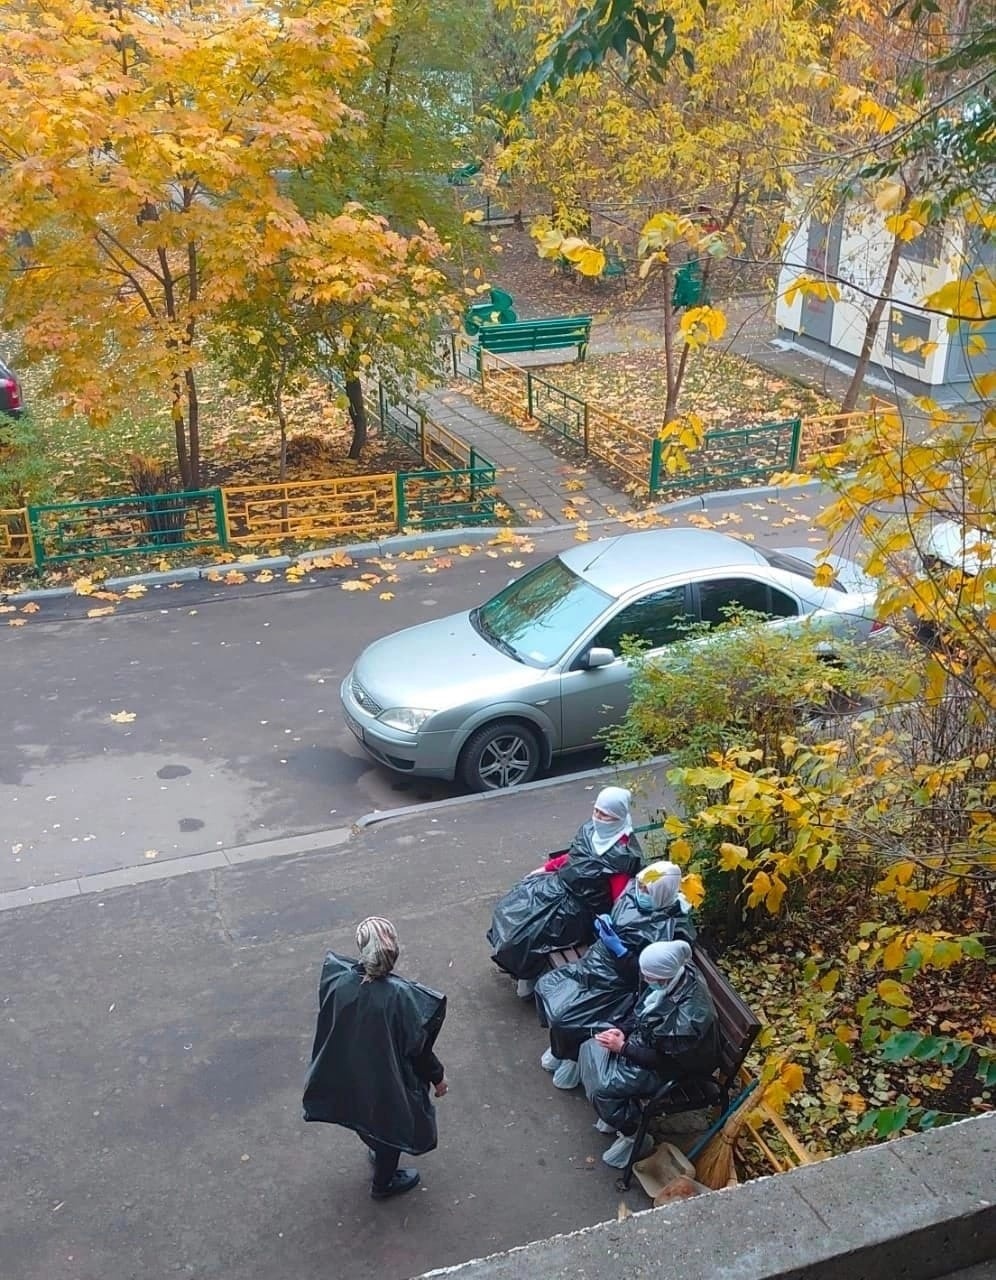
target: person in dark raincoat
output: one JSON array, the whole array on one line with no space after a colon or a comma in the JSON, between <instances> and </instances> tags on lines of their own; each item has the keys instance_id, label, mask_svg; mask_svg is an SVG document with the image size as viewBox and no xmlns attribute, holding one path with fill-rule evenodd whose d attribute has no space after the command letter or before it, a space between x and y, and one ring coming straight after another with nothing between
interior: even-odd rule
<instances>
[{"instance_id":1,"label":"person in dark raincoat","mask_svg":"<svg viewBox=\"0 0 996 1280\"><path fill-rule=\"evenodd\" d=\"M304 1120L337 1124L355 1131L368 1147L373 1165L371 1196L381 1200L412 1190L419 1182L418 1170L398 1167L402 1152L418 1155L433 1150L437 1144L435 1110L429 1095L430 1084L438 1098L447 1092L444 1068L432 1049L446 1014L446 998L434 990L392 974L400 950L394 925L380 917L369 917L357 927L358 962L329 951L324 960L319 989L319 1012L310 1068L306 1079L303 1102Z\"/></svg>"},{"instance_id":2,"label":"person in dark raincoat","mask_svg":"<svg viewBox=\"0 0 996 1280\"><path fill-rule=\"evenodd\" d=\"M578 1053L583 1042L598 1032L622 1023L632 1012L639 994L640 976L638 958L642 950L653 942L680 939L692 943L697 933L689 914L690 908L680 894L682 871L675 863L660 860L642 869L614 904L610 918L600 917L595 921L599 936L581 959L543 974L537 982L535 996L541 1024L550 1029L550 1047L540 1058L543 1068L554 1073L553 1082L558 1088L571 1089L579 1083Z\"/></svg>"},{"instance_id":3,"label":"person in dark raincoat","mask_svg":"<svg viewBox=\"0 0 996 1280\"><path fill-rule=\"evenodd\" d=\"M487 937L495 964L516 979L518 995L529 999L551 952L594 941L596 916L612 907L611 877L620 876L624 883L638 871L642 861L640 845L634 834L630 810L631 793L621 787L607 787L598 793L591 818L579 828L566 855L560 855L520 880L497 904Z\"/></svg>"},{"instance_id":4,"label":"person in dark raincoat","mask_svg":"<svg viewBox=\"0 0 996 1280\"><path fill-rule=\"evenodd\" d=\"M716 1010L705 979L693 965L691 947L683 940L653 943L639 954L639 969L647 985L629 1019L583 1043L580 1052L581 1083L597 1114L599 1131L617 1133L617 1139L602 1157L605 1164L625 1168L631 1156L640 1119L639 1099L653 1096L664 1081L686 1075L710 1075L719 1064L719 1043Z\"/></svg>"}]
</instances>

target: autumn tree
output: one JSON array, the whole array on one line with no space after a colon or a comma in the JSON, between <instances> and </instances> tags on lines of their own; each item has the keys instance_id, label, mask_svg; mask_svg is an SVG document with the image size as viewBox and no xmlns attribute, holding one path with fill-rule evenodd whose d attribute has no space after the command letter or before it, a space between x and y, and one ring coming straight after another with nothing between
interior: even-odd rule
<instances>
[{"instance_id":1,"label":"autumn tree","mask_svg":"<svg viewBox=\"0 0 996 1280\"><path fill-rule=\"evenodd\" d=\"M0 124L0 225L8 248L0 265L0 314L5 325L20 332L26 357L43 365L50 387L70 412L82 412L99 425L144 392L169 405L182 484L193 489L202 482L198 374L213 323L221 309L244 295L247 263L256 268L277 262L308 234L305 221L281 185L279 170L308 165L355 123L347 92L388 20L385 7L334 0L279 0L263 9L235 0L190 9L155 0L140 7L47 0L27 8L8 0L0 6L2 120ZM340 240L338 248L348 266L349 245Z\"/></svg>"},{"instance_id":2,"label":"autumn tree","mask_svg":"<svg viewBox=\"0 0 996 1280\"><path fill-rule=\"evenodd\" d=\"M625 58L612 51L532 99L513 124L501 163L523 187L543 193L555 209L548 225L536 228L542 254L563 256L583 274L599 275L605 266L604 246L589 240L588 211L594 203L611 206L634 239L648 285L645 299L661 307L668 394L664 424L677 418L681 383L692 350L721 336L726 324L718 310L705 307L717 263L740 256L754 221L770 222L794 166L814 153L813 108L822 91L809 70L820 60L820 26L808 10L787 1L701 6L692 0L679 0L654 12L666 14L664 42L668 49L694 49L694 57L672 60L666 74L638 40ZM541 7L548 30L536 53L541 65L570 22L567 7L553 0ZM699 286L685 297L675 294L675 273L693 263ZM568 240L566 252L556 240L557 232ZM684 331L677 330L682 310Z\"/></svg>"},{"instance_id":3,"label":"autumn tree","mask_svg":"<svg viewBox=\"0 0 996 1280\"><path fill-rule=\"evenodd\" d=\"M349 457L358 458L366 441L367 419L361 378L371 374L394 393L404 393L414 381L432 378L438 370L437 340L451 315L452 291L440 264L447 249L432 228L422 223L413 236L396 233L385 219L348 205L339 216L319 215L309 225L309 236L296 245L288 259L291 303L304 330L315 343L316 360L344 387L353 433ZM350 267L346 273L339 264L347 254Z\"/></svg>"}]
</instances>

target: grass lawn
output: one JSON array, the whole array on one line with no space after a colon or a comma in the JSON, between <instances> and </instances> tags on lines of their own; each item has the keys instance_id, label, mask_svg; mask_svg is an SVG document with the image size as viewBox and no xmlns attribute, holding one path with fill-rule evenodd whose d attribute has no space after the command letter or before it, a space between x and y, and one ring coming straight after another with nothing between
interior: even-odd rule
<instances>
[{"instance_id":1,"label":"grass lawn","mask_svg":"<svg viewBox=\"0 0 996 1280\"><path fill-rule=\"evenodd\" d=\"M711 427L737 426L836 412L836 403L814 391L778 377L738 356L706 348L690 356L679 405L680 412L695 412ZM628 353L590 355L585 364L561 365L541 373L545 379L652 435L659 429L666 401L663 349L646 348Z\"/></svg>"},{"instance_id":2,"label":"grass lawn","mask_svg":"<svg viewBox=\"0 0 996 1280\"><path fill-rule=\"evenodd\" d=\"M40 491L30 496L59 502L132 493L127 456L137 453L164 461L176 476L175 441L167 405L137 403L129 414L116 418L105 427L94 427L82 418L61 416L56 405L32 385L35 381L30 372L25 376L26 398L38 435ZM331 398L325 385L316 380L297 396L289 397L288 480L309 480L410 469L420 465L417 456L392 437L372 436L360 460L347 459L351 430L342 398ZM278 479L279 430L271 414L229 389L223 381L206 370L200 381L202 485L269 482Z\"/></svg>"}]
</instances>

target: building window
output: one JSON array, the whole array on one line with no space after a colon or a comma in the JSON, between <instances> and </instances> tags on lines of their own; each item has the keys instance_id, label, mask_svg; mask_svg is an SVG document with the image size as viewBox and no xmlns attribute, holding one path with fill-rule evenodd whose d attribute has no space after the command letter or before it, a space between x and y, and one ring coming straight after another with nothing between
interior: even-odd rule
<instances>
[{"instance_id":1,"label":"building window","mask_svg":"<svg viewBox=\"0 0 996 1280\"><path fill-rule=\"evenodd\" d=\"M886 351L891 355L916 365L925 369L927 358L922 349L923 345L931 341L932 331L932 321L930 317L910 311L898 306L892 306L889 311L889 320L886 341Z\"/></svg>"}]
</instances>

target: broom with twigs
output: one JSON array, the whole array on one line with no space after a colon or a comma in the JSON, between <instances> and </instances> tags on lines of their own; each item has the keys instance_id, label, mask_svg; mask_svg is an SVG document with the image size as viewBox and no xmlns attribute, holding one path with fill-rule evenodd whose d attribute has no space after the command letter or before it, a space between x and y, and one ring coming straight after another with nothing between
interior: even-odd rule
<instances>
[{"instance_id":1,"label":"broom with twigs","mask_svg":"<svg viewBox=\"0 0 996 1280\"><path fill-rule=\"evenodd\" d=\"M720 1129L705 1146L695 1163L695 1180L708 1188L718 1190L728 1186L734 1173L734 1155L737 1142L749 1116L764 1100L766 1089L754 1097L750 1088L741 1095L739 1103L730 1113Z\"/></svg>"}]
</instances>

